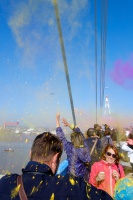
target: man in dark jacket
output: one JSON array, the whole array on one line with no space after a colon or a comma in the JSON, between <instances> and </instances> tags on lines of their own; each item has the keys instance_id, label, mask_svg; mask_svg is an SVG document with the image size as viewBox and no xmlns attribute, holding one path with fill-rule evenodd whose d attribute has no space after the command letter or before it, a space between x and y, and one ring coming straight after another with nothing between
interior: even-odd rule
<instances>
[{"instance_id":1,"label":"man in dark jacket","mask_svg":"<svg viewBox=\"0 0 133 200\"><path fill-rule=\"evenodd\" d=\"M26 169L22 169L22 180L21 184L17 184L17 179L19 175L15 174L7 175L0 179L0 200L20 200L20 188L22 188L22 184L24 187L24 192L26 193L27 199L32 200L70 200L88 200L87 193L87 184L82 180L84 179L74 177L67 175L63 177L59 175L55 176L59 163L62 153L62 143L58 137L48 132L44 132L36 137L33 143L31 150L31 156L30 160L25 168Z\"/></svg>"}]
</instances>

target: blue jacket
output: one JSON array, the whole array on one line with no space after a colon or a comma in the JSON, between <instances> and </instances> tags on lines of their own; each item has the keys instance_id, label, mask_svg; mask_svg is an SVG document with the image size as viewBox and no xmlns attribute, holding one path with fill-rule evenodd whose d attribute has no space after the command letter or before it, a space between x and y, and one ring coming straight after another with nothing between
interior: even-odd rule
<instances>
[{"instance_id":1,"label":"blue jacket","mask_svg":"<svg viewBox=\"0 0 133 200\"><path fill-rule=\"evenodd\" d=\"M86 184L83 180L82 178L71 177L68 175L61 177L60 175L56 176L53 175L51 170L47 165L36 162L30 161L27 165L25 169L22 170L23 174L22 177L25 191L27 196L29 200L82 200L88 200L86 192L87 185ZM12 175L7 175L0 179L0 200L20 200L17 191L17 186L16 181L18 174L10 174Z\"/></svg>"},{"instance_id":2,"label":"blue jacket","mask_svg":"<svg viewBox=\"0 0 133 200\"><path fill-rule=\"evenodd\" d=\"M70 173L76 176L77 177L85 177L88 172L88 170L84 164L84 163L89 162L90 162L91 158L90 157L90 153L87 141L85 139L84 142L84 146L86 147L80 148L75 148L73 144L67 140L61 127L57 127L59 128L56 128L56 133L57 135L61 140L63 144L64 151L66 152L68 161L68 173ZM75 128L74 131L80 132L82 134L79 128Z\"/></svg>"}]
</instances>

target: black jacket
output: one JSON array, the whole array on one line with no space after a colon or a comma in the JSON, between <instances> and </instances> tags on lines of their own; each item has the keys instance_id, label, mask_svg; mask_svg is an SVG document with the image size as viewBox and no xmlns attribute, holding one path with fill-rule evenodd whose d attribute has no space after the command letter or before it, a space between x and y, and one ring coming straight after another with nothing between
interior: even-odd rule
<instances>
[{"instance_id":1,"label":"black jacket","mask_svg":"<svg viewBox=\"0 0 133 200\"><path fill-rule=\"evenodd\" d=\"M24 188L27 196L29 200L82 200L88 200L87 196L86 191L87 184L82 180L84 179L71 177L68 175L62 177L59 175L55 176L53 175L51 170L47 165L36 162L30 161L27 165L25 169L22 170L23 174L24 175L22 175ZM0 179L0 200L19 200L16 181L18 174L10 174L12 175L7 175Z\"/></svg>"}]
</instances>

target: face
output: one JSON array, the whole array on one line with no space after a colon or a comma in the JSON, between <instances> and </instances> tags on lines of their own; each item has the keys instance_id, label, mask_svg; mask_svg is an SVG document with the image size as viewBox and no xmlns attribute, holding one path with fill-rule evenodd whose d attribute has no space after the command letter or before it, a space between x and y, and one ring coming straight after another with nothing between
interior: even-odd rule
<instances>
[{"instance_id":1,"label":"face","mask_svg":"<svg viewBox=\"0 0 133 200\"><path fill-rule=\"evenodd\" d=\"M108 164L113 164L115 162L116 156L116 155L113 149L109 148L105 154L106 162L110 163Z\"/></svg>"}]
</instances>

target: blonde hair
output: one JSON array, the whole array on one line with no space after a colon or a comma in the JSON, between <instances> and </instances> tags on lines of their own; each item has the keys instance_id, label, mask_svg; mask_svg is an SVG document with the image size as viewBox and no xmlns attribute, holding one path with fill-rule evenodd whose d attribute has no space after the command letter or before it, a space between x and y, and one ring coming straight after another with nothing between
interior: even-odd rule
<instances>
[{"instance_id":1,"label":"blonde hair","mask_svg":"<svg viewBox=\"0 0 133 200\"><path fill-rule=\"evenodd\" d=\"M72 132L71 135L71 141L73 144L75 148L83 148L84 146L84 139L81 133L79 132Z\"/></svg>"}]
</instances>

